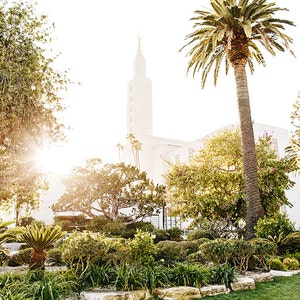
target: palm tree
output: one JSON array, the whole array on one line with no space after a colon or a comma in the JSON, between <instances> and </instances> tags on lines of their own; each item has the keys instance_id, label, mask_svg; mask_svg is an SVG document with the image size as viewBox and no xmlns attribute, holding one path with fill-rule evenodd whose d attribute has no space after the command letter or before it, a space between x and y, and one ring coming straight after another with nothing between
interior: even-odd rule
<instances>
[{"instance_id":1,"label":"palm tree","mask_svg":"<svg viewBox=\"0 0 300 300\"><path fill-rule=\"evenodd\" d=\"M225 64L226 75L230 65L233 69L236 85L237 98L242 139L243 163L245 182L245 200L247 205L246 228L246 240L255 236L254 226L256 225L258 218L262 217L264 213L261 203L258 186L256 154L255 153L255 144L248 89L246 70L246 64L250 67L251 74L254 70L253 61L265 65L265 61L259 45L263 45L268 52L275 56L275 50L284 51L288 48L293 39L283 33L284 25L295 25L290 21L273 17L279 11L283 11L288 9L276 7L274 3L269 3L265 0L210 0L211 10L199 10L195 11L196 16L191 19L195 22L194 27L195 31L186 36L187 43L179 50L182 51L185 47L192 46L186 55L190 57L187 71L193 70L193 77L196 72L202 71L202 89L205 84L209 72L214 68L214 84L216 84L221 63Z\"/></svg>"},{"instance_id":2,"label":"palm tree","mask_svg":"<svg viewBox=\"0 0 300 300\"><path fill-rule=\"evenodd\" d=\"M29 247L33 248L30 258L29 268L31 269L39 269L37 268L43 269L45 268L45 264L47 252L45 251L48 249L58 240L65 234L62 232L61 227L57 225L55 227L49 226L48 227L40 226L34 223L33 225L27 226L24 232L21 236L21 240L29 246Z\"/></svg>"}]
</instances>

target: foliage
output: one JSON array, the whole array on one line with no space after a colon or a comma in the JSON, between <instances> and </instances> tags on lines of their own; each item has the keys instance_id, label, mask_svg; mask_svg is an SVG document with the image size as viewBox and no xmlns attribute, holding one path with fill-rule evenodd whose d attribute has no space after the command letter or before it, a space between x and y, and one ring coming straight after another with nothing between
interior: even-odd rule
<instances>
[{"instance_id":1,"label":"foliage","mask_svg":"<svg viewBox=\"0 0 300 300\"><path fill-rule=\"evenodd\" d=\"M115 268L115 277L114 286L116 289L128 291L131 290L140 289L145 287L145 284L143 276L139 267L135 265L117 265Z\"/></svg>"},{"instance_id":2,"label":"foliage","mask_svg":"<svg viewBox=\"0 0 300 300\"><path fill-rule=\"evenodd\" d=\"M175 227L171 227L173 228L170 228L166 230L168 235L168 239L172 241L182 241L183 239L182 234L183 236L183 230L179 229L181 228Z\"/></svg>"},{"instance_id":3,"label":"foliage","mask_svg":"<svg viewBox=\"0 0 300 300\"><path fill-rule=\"evenodd\" d=\"M0 277L0 299L15 300L38 299L46 300L67 299L77 299L76 294L77 284L73 277L66 273L54 272L41 272L39 269L22 274L5 274Z\"/></svg>"},{"instance_id":4,"label":"foliage","mask_svg":"<svg viewBox=\"0 0 300 300\"><path fill-rule=\"evenodd\" d=\"M153 239L150 233L146 232L138 231L135 235L133 240L129 241L128 247L129 245L130 255L131 261L138 264L139 265L153 265L154 261L153 255L155 254L155 248L154 244Z\"/></svg>"},{"instance_id":5,"label":"foliage","mask_svg":"<svg viewBox=\"0 0 300 300\"><path fill-rule=\"evenodd\" d=\"M270 269L274 270L278 270L282 271L285 270L284 266L282 262L279 258L272 258L274 259L270 259L268 262Z\"/></svg>"},{"instance_id":6,"label":"foliage","mask_svg":"<svg viewBox=\"0 0 300 300\"><path fill-rule=\"evenodd\" d=\"M283 263L282 261L284 268L284 269L289 270L299 270L300 265L298 260L294 258L284 258Z\"/></svg>"},{"instance_id":7,"label":"foliage","mask_svg":"<svg viewBox=\"0 0 300 300\"><path fill-rule=\"evenodd\" d=\"M209 281L210 275L210 271L208 267L202 266L196 264L176 263L172 269L170 269L171 273L171 282L176 286L187 286L200 287L208 283Z\"/></svg>"},{"instance_id":8,"label":"foliage","mask_svg":"<svg viewBox=\"0 0 300 300\"><path fill-rule=\"evenodd\" d=\"M49 250L47 254L46 263L48 265L53 265L58 266L63 265L62 258L62 252L60 248L53 248Z\"/></svg>"},{"instance_id":9,"label":"foliage","mask_svg":"<svg viewBox=\"0 0 300 300\"><path fill-rule=\"evenodd\" d=\"M220 237L219 235L217 236L213 236L204 229L200 228L199 228L192 230L188 233L187 238L188 241L190 241L202 239L212 239Z\"/></svg>"},{"instance_id":10,"label":"foliage","mask_svg":"<svg viewBox=\"0 0 300 300\"><path fill-rule=\"evenodd\" d=\"M107 252L107 248L102 235L86 231L82 232L77 232L75 231L69 236L65 239L61 247L62 251L62 260L66 265L77 273L81 273L88 269L90 264L95 263L101 263L104 259Z\"/></svg>"},{"instance_id":11,"label":"foliage","mask_svg":"<svg viewBox=\"0 0 300 300\"><path fill-rule=\"evenodd\" d=\"M191 218L195 219L193 226L202 229L208 235L204 237L228 237L234 235L240 236L244 231L243 221L246 216L246 206L244 198L244 183L242 167L242 158L241 139L239 130L225 130L206 140L204 146L191 160L189 164L172 164L170 171L166 176L169 203L172 205L174 215L180 215L184 218ZM272 142L272 136L266 135L257 141L257 156L260 193L265 215L273 215L282 204L289 204L284 191L293 185L288 176L294 169L290 161L285 158L277 158L277 154Z\"/></svg>"},{"instance_id":12,"label":"foliage","mask_svg":"<svg viewBox=\"0 0 300 300\"><path fill-rule=\"evenodd\" d=\"M210 272L211 274L211 276L209 282L211 284L225 285L230 288L230 284L234 282L236 279L235 268L227 264L222 264L224 265L217 265L212 268Z\"/></svg>"},{"instance_id":13,"label":"foliage","mask_svg":"<svg viewBox=\"0 0 300 300\"><path fill-rule=\"evenodd\" d=\"M156 244L155 245L155 259L156 261L160 261L165 265L172 265L177 262L182 262L184 261L186 257L183 249L181 245L181 242L171 241L162 241Z\"/></svg>"},{"instance_id":14,"label":"foliage","mask_svg":"<svg viewBox=\"0 0 300 300\"><path fill-rule=\"evenodd\" d=\"M20 266L26 264L30 265L30 257L32 252L32 248L26 248L28 249L24 249L20 250L16 253L10 256L10 257L7 264L10 266Z\"/></svg>"},{"instance_id":15,"label":"foliage","mask_svg":"<svg viewBox=\"0 0 300 300\"><path fill-rule=\"evenodd\" d=\"M169 240L169 236L167 230L161 229L156 229L154 232L155 237L154 240L154 241L156 244L162 241L164 241Z\"/></svg>"},{"instance_id":16,"label":"foliage","mask_svg":"<svg viewBox=\"0 0 300 300\"><path fill-rule=\"evenodd\" d=\"M55 211L79 211L93 218L96 215L101 213L109 220L113 221L123 216L126 209L127 222L132 222L153 214L158 212L163 205L165 190L163 185L155 185L147 176L145 172L141 172L135 167L123 163L115 164L102 164L100 159L95 158L87 160L85 166L73 168L72 174L64 183L66 186L66 190L57 203L51 208Z\"/></svg>"},{"instance_id":17,"label":"foliage","mask_svg":"<svg viewBox=\"0 0 300 300\"><path fill-rule=\"evenodd\" d=\"M241 239L238 239L233 241L232 246L231 260L232 260L235 267L239 272L241 274L245 274L249 267L249 260L251 256L255 255L256 249L255 244Z\"/></svg>"},{"instance_id":18,"label":"foliage","mask_svg":"<svg viewBox=\"0 0 300 300\"><path fill-rule=\"evenodd\" d=\"M277 247L276 243L273 242L269 240L261 238L256 238L249 241L253 244L254 244L255 248L255 252L252 258L252 267L251 265L252 270L257 270L257 269L269 271L269 267L267 264L267 257L271 257L276 255L278 251L278 247Z\"/></svg>"},{"instance_id":19,"label":"foliage","mask_svg":"<svg viewBox=\"0 0 300 300\"><path fill-rule=\"evenodd\" d=\"M259 219L255 228L257 237L263 238L274 237L272 238L278 237L281 233L283 237L296 230L295 229L294 224L285 213L276 212L274 215L270 216L264 216L263 218Z\"/></svg>"},{"instance_id":20,"label":"foliage","mask_svg":"<svg viewBox=\"0 0 300 300\"><path fill-rule=\"evenodd\" d=\"M170 273L170 269L164 266L160 265L154 265L153 267L149 267L149 266L144 269L145 275L146 286L150 292L151 293L155 288L169 286L171 285Z\"/></svg>"},{"instance_id":21,"label":"foliage","mask_svg":"<svg viewBox=\"0 0 300 300\"><path fill-rule=\"evenodd\" d=\"M200 244L196 241L181 241L180 243L181 247L183 250L185 255L187 256L198 251L199 250L199 246Z\"/></svg>"},{"instance_id":22,"label":"foliage","mask_svg":"<svg viewBox=\"0 0 300 300\"><path fill-rule=\"evenodd\" d=\"M278 240L279 254L288 253L294 253L298 251L300 251L300 233L299 231L295 231L295 232L290 233L286 236L283 238Z\"/></svg>"},{"instance_id":23,"label":"foliage","mask_svg":"<svg viewBox=\"0 0 300 300\"><path fill-rule=\"evenodd\" d=\"M64 236L65 233L61 231L61 227L59 226L52 227L52 226L45 227L43 226L39 226L36 224L34 224L26 227L24 231L21 235L21 241L25 243L33 249L30 259L30 269L44 268L47 252L46 254L46 250L50 248L57 241Z\"/></svg>"},{"instance_id":24,"label":"foliage","mask_svg":"<svg viewBox=\"0 0 300 300\"><path fill-rule=\"evenodd\" d=\"M32 158L36 151L45 143L58 141L63 139L63 125L59 119L58 113L64 109L58 92L65 90L68 83L65 72L58 72L53 68L54 58L45 56L49 53L50 33L53 27L47 23L47 18L43 15L38 15L33 4L20 1L1 1L0 10L1 33L0 40L0 97L1 101L0 106L0 178L1 208L9 210L14 209L18 218L19 209L29 210L39 207L39 190L48 188L42 174L38 171Z\"/></svg>"},{"instance_id":25,"label":"foliage","mask_svg":"<svg viewBox=\"0 0 300 300\"><path fill-rule=\"evenodd\" d=\"M225 264L229 263L229 260L232 256L232 247L233 241L228 239L224 239L218 238L219 239L212 240L204 243L199 246L200 255L207 261L205 262L212 262L216 264Z\"/></svg>"},{"instance_id":26,"label":"foliage","mask_svg":"<svg viewBox=\"0 0 300 300\"><path fill-rule=\"evenodd\" d=\"M55 216L54 219L54 223L62 227L62 230L70 232L70 231L77 230L82 230L86 229L86 225L89 221L89 220L86 215L82 214L78 214L80 215L70 216Z\"/></svg>"}]
</instances>

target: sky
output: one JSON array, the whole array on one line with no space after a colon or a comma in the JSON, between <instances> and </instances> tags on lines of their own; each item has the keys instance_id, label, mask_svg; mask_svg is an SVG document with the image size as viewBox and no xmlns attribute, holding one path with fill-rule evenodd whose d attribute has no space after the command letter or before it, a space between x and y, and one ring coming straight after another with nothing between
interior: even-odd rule
<instances>
[{"instance_id":1,"label":"sky","mask_svg":"<svg viewBox=\"0 0 300 300\"><path fill-rule=\"evenodd\" d=\"M212 78L208 78L205 89L201 89L199 75L186 74L188 59L185 52L178 52L185 43L185 36L193 31L193 22L189 19L194 16L195 10L209 7L209 0L106 0L37 0L37 10L48 16L48 20L55 23L55 28L51 34L53 41L51 46L54 54L61 53L54 64L57 70L68 70L69 79L80 84L72 84L63 96L67 108L63 115L63 121L70 129L67 133L68 138L63 147L55 147L40 154L40 159L51 172L65 172L75 165L82 164L86 158L99 157L106 162L116 162L118 158L116 144L125 142L127 125L126 120L127 86L133 75L133 60L136 54L139 35L141 39L141 48L146 61L146 75L152 82L153 120L153 132L155 136L191 141L229 124L238 122L238 117L234 78L231 72L225 77L225 70L221 70L217 86L214 87ZM294 38L292 48L298 59L287 52L277 54L276 58L266 53L266 67L256 65L254 75L249 75L248 80L253 121L283 128L290 128L290 114L300 88L299 76L300 68L300 31L299 27L300 1L290 0L276 0L277 6L288 8L290 12L285 12L280 17L294 21L297 27L287 27L286 33Z\"/></svg>"}]
</instances>

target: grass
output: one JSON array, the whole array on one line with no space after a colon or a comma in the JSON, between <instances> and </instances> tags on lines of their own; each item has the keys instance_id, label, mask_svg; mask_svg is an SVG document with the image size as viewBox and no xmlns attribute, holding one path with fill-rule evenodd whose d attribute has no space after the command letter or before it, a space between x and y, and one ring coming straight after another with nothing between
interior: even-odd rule
<instances>
[{"instance_id":1,"label":"grass","mask_svg":"<svg viewBox=\"0 0 300 300\"><path fill-rule=\"evenodd\" d=\"M256 283L256 289L254 290L241 291L237 292L232 292L228 294L206 297L210 300L263 300L300 300L300 274L289 277L274 277L274 282Z\"/></svg>"}]
</instances>

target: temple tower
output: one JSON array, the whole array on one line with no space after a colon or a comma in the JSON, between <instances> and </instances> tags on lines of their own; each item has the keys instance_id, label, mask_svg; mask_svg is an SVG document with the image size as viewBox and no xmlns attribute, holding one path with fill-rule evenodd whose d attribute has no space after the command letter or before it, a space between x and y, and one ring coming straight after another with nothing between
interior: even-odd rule
<instances>
[{"instance_id":1,"label":"temple tower","mask_svg":"<svg viewBox=\"0 0 300 300\"><path fill-rule=\"evenodd\" d=\"M146 77L145 59L142 54L140 41L140 37L138 40L138 47L137 51L136 56L133 62L133 76L132 80L128 83L127 102L127 134L132 134L137 137L144 135L153 135L152 124L152 83L150 79Z\"/></svg>"}]
</instances>

